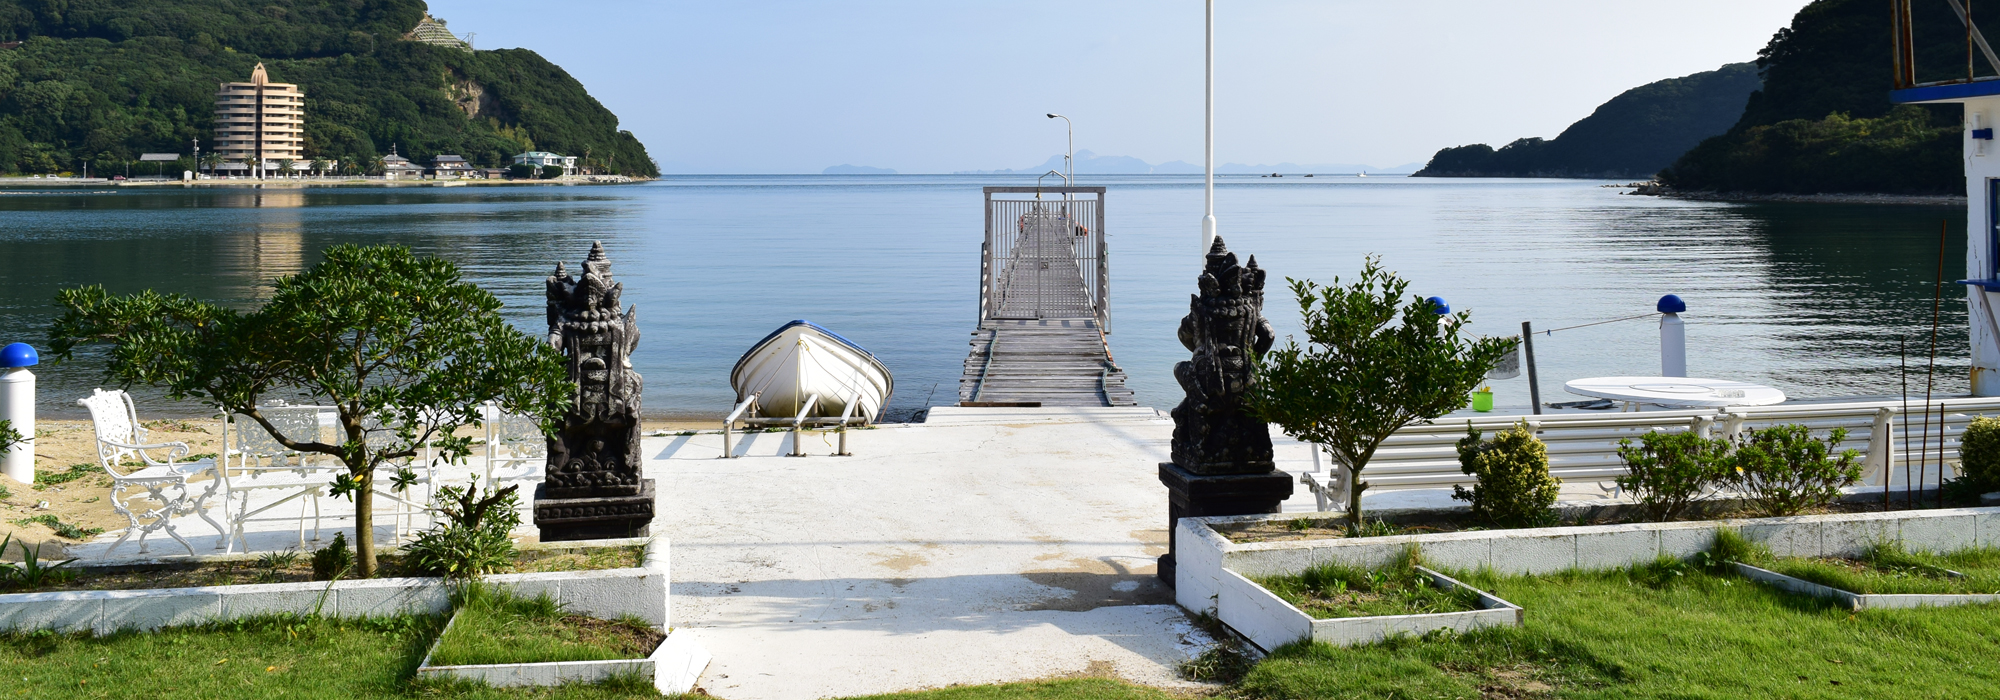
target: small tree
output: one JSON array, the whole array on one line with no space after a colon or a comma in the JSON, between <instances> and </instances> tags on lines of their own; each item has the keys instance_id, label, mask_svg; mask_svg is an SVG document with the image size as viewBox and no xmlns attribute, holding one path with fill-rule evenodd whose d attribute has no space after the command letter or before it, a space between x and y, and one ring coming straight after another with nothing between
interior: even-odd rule
<instances>
[{"instance_id":1,"label":"small tree","mask_svg":"<svg viewBox=\"0 0 2000 700\"><path fill-rule=\"evenodd\" d=\"M512 328L499 316L500 301L480 287L461 280L457 267L441 259L416 257L407 248L341 245L325 250L324 261L300 274L280 279L271 301L248 314L181 296L149 292L113 297L100 286L63 290L56 299L64 311L48 331L56 359L68 360L77 346L94 343L110 344L108 377L125 385L142 384L164 387L171 399L200 398L255 421L288 449L333 456L347 467L334 486L334 494L351 496L356 506L359 576L375 575L372 500L380 469L413 457L428 443L447 461L469 454L471 439L454 435L461 425L477 425L479 405L493 399L505 410L553 421L568 404L572 389L561 355L539 338ZM263 398L300 392L337 408L339 443L291 439L272 425L258 407ZM399 469L395 481L401 486L411 475Z\"/></svg>"},{"instance_id":2,"label":"small tree","mask_svg":"<svg viewBox=\"0 0 2000 700\"><path fill-rule=\"evenodd\" d=\"M204 167L213 175L215 168L224 162L224 157L220 152L211 151L201 155L199 161L200 165Z\"/></svg>"},{"instance_id":3,"label":"small tree","mask_svg":"<svg viewBox=\"0 0 2000 700\"><path fill-rule=\"evenodd\" d=\"M1550 474L1546 447L1522 420L1514 426L1497 434L1492 441L1481 441L1481 432L1467 424L1468 435L1456 444L1462 473L1477 476L1477 482L1471 490L1455 486L1453 498L1470 502L1475 516L1499 525L1511 527L1534 527L1554 524L1556 517L1552 509L1559 496L1561 481Z\"/></svg>"},{"instance_id":4,"label":"small tree","mask_svg":"<svg viewBox=\"0 0 2000 700\"><path fill-rule=\"evenodd\" d=\"M277 172L282 177L289 177L297 171L297 163L292 159L286 158L277 161Z\"/></svg>"},{"instance_id":5,"label":"small tree","mask_svg":"<svg viewBox=\"0 0 2000 700\"><path fill-rule=\"evenodd\" d=\"M1732 470L1727 440L1704 437L1692 431L1670 433L1656 430L1642 434L1637 447L1629 438L1620 440L1617 452L1627 467L1627 473L1614 479L1620 488L1635 495L1649 520L1664 522L1679 517L1695 502L1710 495Z\"/></svg>"},{"instance_id":6,"label":"small tree","mask_svg":"<svg viewBox=\"0 0 2000 700\"><path fill-rule=\"evenodd\" d=\"M534 166L523 163L515 163L507 168L508 177L515 179L532 179L536 172Z\"/></svg>"},{"instance_id":7,"label":"small tree","mask_svg":"<svg viewBox=\"0 0 2000 700\"><path fill-rule=\"evenodd\" d=\"M1824 440L1814 438L1806 425L1786 424L1759 430L1749 430L1737 437L1730 461L1734 468L1724 473L1730 483L1748 496L1761 513L1771 516L1791 516L1810 508L1831 504L1842 495L1841 489L1859 482L1862 476L1861 454L1854 449L1836 451L1847 435L1846 428L1833 428Z\"/></svg>"},{"instance_id":8,"label":"small tree","mask_svg":"<svg viewBox=\"0 0 2000 700\"><path fill-rule=\"evenodd\" d=\"M541 168L541 176L545 179L557 179L563 177L564 173L564 169L560 166L550 165L546 165Z\"/></svg>"},{"instance_id":9,"label":"small tree","mask_svg":"<svg viewBox=\"0 0 2000 700\"><path fill-rule=\"evenodd\" d=\"M317 173L324 178L325 171L329 168L329 162L323 158L315 158L309 164L310 170Z\"/></svg>"},{"instance_id":10,"label":"small tree","mask_svg":"<svg viewBox=\"0 0 2000 700\"><path fill-rule=\"evenodd\" d=\"M1320 286L1308 280L1288 280L1299 304L1306 345L1288 339L1285 346L1257 359L1258 382L1249 397L1254 410L1298 440L1323 445L1351 471L1349 519L1357 529L1362 521L1361 496L1368 485L1359 478L1381 443L1400 428L1463 408L1468 396L1513 343L1501 338L1469 339L1460 333L1470 314L1440 315L1430 301L1407 294L1408 282L1381 268L1379 256L1367 257L1359 280L1349 285Z\"/></svg>"}]
</instances>

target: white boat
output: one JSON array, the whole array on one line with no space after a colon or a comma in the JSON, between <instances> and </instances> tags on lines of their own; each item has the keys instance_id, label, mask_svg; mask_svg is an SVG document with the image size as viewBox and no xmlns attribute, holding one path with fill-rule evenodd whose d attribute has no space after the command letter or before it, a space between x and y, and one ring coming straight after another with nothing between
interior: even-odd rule
<instances>
[{"instance_id":1,"label":"white boat","mask_svg":"<svg viewBox=\"0 0 2000 700\"><path fill-rule=\"evenodd\" d=\"M836 333L805 320L793 320L767 335L740 358L730 376L739 404L755 395L758 417L777 418L805 417L832 418L855 416L870 424L878 420L893 391L893 378L888 369L867 350ZM806 403L816 394L818 398L807 408ZM850 413L849 403L856 404Z\"/></svg>"}]
</instances>

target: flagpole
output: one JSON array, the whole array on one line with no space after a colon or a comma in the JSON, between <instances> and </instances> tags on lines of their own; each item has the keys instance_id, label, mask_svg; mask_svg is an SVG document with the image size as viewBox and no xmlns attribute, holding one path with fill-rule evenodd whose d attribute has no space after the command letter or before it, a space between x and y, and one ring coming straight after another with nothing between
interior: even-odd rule
<instances>
[{"instance_id":1,"label":"flagpole","mask_svg":"<svg viewBox=\"0 0 2000 700\"><path fill-rule=\"evenodd\" d=\"M1204 157L1205 179L1204 183L1205 199L1205 214L1202 224L1203 235L1201 252L1204 256L1211 249L1218 234L1214 203L1214 151L1213 147L1214 97L1214 0L1206 0L1205 103L1205 152Z\"/></svg>"}]
</instances>

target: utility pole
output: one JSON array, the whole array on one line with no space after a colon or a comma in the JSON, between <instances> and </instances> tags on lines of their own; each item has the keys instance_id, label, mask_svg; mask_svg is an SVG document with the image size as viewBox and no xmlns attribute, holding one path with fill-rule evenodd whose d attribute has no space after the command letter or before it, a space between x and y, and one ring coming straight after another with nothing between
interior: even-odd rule
<instances>
[{"instance_id":1,"label":"utility pole","mask_svg":"<svg viewBox=\"0 0 2000 700\"><path fill-rule=\"evenodd\" d=\"M201 161L198 136L197 138L192 139L193 156L193 160L198 178L201 167Z\"/></svg>"},{"instance_id":2,"label":"utility pole","mask_svg":"<svg viewBox=\"0 0 2000 700\"><path fill-rule=\"evenodd\" d=\"M1203 240L1200 254L1205 256L1212 247L1218 234L1217 220L1214 211L1214 152L1213 148L1214 94L1214 22L1214 0L1206 0L1205 107L1205 180L1204 184L1205 200L1205 215L1203 219Z\"/></svg>"}]
</instances>

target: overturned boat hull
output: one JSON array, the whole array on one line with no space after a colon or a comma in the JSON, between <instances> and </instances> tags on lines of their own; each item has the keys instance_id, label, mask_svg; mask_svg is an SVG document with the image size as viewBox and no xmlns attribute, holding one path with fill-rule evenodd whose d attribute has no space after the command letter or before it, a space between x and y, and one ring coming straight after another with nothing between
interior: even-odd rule
<instances>
[{"instance_id":1,"label":"overturned boat hull","mask_svg":"<svg viewBox=\"0 0 2000 700\"><path fill-rule=\"evenodd\" d=\"M771 418L807 417L822 418L857 417L868 423L878 421L893 391L893 378L887 368L863 347L806 320L794 320L772 332L743 355L732 370L731 381L739 403L756 395L757 416ZM817 399L807 406L808 400L817 395Z\"/></svg>"}]
</instances>

